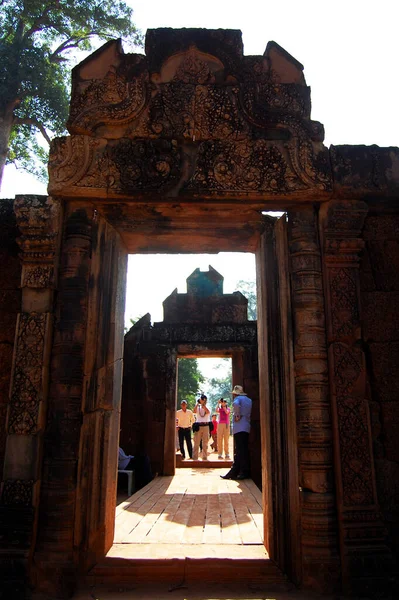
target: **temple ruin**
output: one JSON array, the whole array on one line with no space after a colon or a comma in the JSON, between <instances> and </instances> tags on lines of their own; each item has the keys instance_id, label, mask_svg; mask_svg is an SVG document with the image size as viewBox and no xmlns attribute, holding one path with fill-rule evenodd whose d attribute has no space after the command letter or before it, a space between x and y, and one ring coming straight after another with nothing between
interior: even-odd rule
<instances>
[{"instance_id":1,"label":"temple ruin","mask_svg":"<svg viewBox=\"0 0 399 600\"><path fill-rule=\"evenodd\" d=\"M399 320L397 308L399 289L399 149L373 146L324 146L323 125L310 119L310 95L301 64L275 42L269 42L263 56L245 56L239 30L161 29L147 31L144 54L124 54L120 40L110 41L74 69L68 135L53 141L49 165L49 196L24 195L0 204L0 351L1 361L0 396L1 536L0 577L15 595L29 589L54 597L68 597L108 552L113 543L124 340L124 313L127 253L215 253L223 251L254 252L257 266L257 375L251 376L259 408L259 444L266 546L272 567L302 589L358 595L389 591L395 576L399 537ZM161 353L165 368L165 395L155 397L160 444L153 458L160 472L173 476L174 385L177 355L199 355L189 334L200 324L184 324L173 348L164 342L169 327L167 323L153 328L141 347ZM246 337L241 345L226 338L227 351L246 353ZM201 353L211 343L202 329ZM282 211L281 219L268 216L267 211ZM169 298L170 315L178 299Z\"/></svg>"}]
</instances>

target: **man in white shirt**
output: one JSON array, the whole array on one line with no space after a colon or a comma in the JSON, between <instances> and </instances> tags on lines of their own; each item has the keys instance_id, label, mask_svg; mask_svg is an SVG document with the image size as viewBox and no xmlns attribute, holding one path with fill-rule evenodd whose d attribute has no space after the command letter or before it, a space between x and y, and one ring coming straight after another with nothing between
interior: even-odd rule
<instances>
[{"instance_id":1,"label":"man in white shirt","mask_svg":"<svg viewBox=\"0 0 399 600\"><path fill-rule=\"evenodd\" d=\"M208 446L210 429L209 428L210 419L211 415L209 410L206 405L207 401L207 397L202 394L194 408L194 412L196 415L196 420L195 429L197 429L194 434L194 449L193 456L194 460L198 460L198 454L201 441L202 441L202 460L208 460Z\"/></svg>"},{"instance_id":2,"label":"man in white shirt","mask_svg":"<svg viewBox=\"0 0 399 600\"><path fill-rule=\"evenodd\" d=\"M183 459L185 459L184 439L186 441L187 449L190 459L194 458L193 457L193 453L191 437L191 427L195 420L194 416L192 411L187 408L187 401L182 399L181 404L181 409L176 411L176 422L178 429L178 434L180 450Z\"/></svg>"}]
</instances>

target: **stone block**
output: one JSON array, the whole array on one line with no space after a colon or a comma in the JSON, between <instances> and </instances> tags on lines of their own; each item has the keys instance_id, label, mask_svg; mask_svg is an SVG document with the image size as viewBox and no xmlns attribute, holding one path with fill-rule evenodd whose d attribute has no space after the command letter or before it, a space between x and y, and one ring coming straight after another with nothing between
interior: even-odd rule
<instances>
[{"instance_id":1,"label":"stone block","mask_svg":"<svg viewBox=\"0 0 399 600\"><path fill-rule=\"evenodd\" d=\"M386 458L391 461L395 461L399 464L399 442L398 444L399 436L399 399L394 402L384 402L381 407L381 411L382 429L384 449Z\"/></svg>"},{"instance_id":2,"label":"stone block","mask_svg":"<svg viewBox=\"0 0 399 600\"><path fill-rule=\"evenodd\" d=\"M399 342L393 342L389 343L370 343L369 348L372 378L371 379L371 387L374 399L383 402L391 402L395 399L399 398Z\"/></svg>"},{"instance_id":3,"label":"stone block","mask_svg":"<svg viewBox=\"0 0 399 600\"><path fill-rule=\"evenodd\" d=\"M360 145L356 146L344 145L330 146L330 157L333 171L334 187L337 194L343 194L350 190L350 197L359 197L383 195L387 197L392 196L397 196L399 189L399 149L394 147L381 148L375 145L370 146Z\"/></svg>"},{"instance_id":4,"label":"stone block","mask_svg":"<svg viewBox=\"0 0 399 600\"><path fill-rule=\"evenodd\" d=\"M6 441L5 459L4 470L4 479L36 480L38 469L38 463L40 456L38 449L39 447L39 436L28 435L8 434Z\"/></svg>"},{"instance_id":5,"label":"stone block","mask_svg":"<svg viewBox=\"0 0 399 600\"><path fill-rule=\"evenodd\" d=\"M399 291L399 279L398 275L399 269L399 240L385 240L371 241L367 243L370 263L374 277L375 285L377 290L390 292L393 291Z\"/></svg>"},{"instance_id":6,"label":"stone block","mask_svg":"<svg viewBox=\"0 0 399 600\"><path fill-rule=\"evenodd\" d=\"M362 314L361 315L363 327L363 337L364 341L381 342L399 341L399 321L398 316L399 292L377 292L371 292L363 293L361 301Z\"/></svg>"},{"instance_id":7,"label":"stone block","mask_svg":"<svg viewBox=\"0 0 399 600\"><path fill-rule=\"evenodd\" d=\"M110 410L115 409L119 410L121 397L123 360L119 359L113 363L105 366L97 370L92 374L85 377L84 389L86 390L85 404L84 411L89 412L98 409Z\"/></svg>"}]
</instances>

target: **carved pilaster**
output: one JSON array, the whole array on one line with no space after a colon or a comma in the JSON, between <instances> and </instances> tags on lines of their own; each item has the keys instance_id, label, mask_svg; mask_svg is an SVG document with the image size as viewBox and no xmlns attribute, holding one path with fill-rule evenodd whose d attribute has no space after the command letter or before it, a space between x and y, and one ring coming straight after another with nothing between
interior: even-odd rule
<instances>
[{"instance_id":1,"label":"carved pilaster","mask_svg":"<svg viewBox=\"0 0 399 600\"><path fill-rule=\"evenodd\" d=\"M361 201L331 201L320 209L320 224L324 250L323 264L326 292L328 347L331 400L334 430L334 453L342 569L345 591L353 593L364 593L380 588L386 581L386 573L390 563L389 551L384 542L385 531L380 517L376 494L370 422L366 397L366 372L364 355L361 345L361 330L359 300L359 261L363 243L360 235L367 212L367 205Z\"/></svg>"},{"instance_id":2,"label":"carved pilaster","mask_svg":"<svg viewBox=\"0 0 399 600\"><path fill-rule=\"evenodd\" d=\"M16 196L14 207L17 217L18 225L21 235L18 241L21 249L22 269L21 287L44 289L46 288L53 289L55 285L55 267L54 262L58 250L60 207L59 203L50 197L46 198L41 196Z\"/></svg>"},{"instance_id":3,"label":"carved pilaster","mask_svg":"<svg viewBox=\"0 0 399 600\"><path fill-rule=\"evenodd\" d=\"M40 522L35 555L35 566L42 587L48 586L55 592L58 585L54 572L66 573L71 567L76 495L76 479L82 418L82 395L84 368L84 357L88 307L88 282L90 274L92 233L94 209L81 203L66 204L62 244L62 256L59 273L59 290L56 307L57 316L51 360L51 381L45 441L43 469L42 502L46 509Z\"/></svg>"},{"instance_id":4,"label":"carved pilaster","mask_svg":"<svg viewBox=\"0 0 399 600\"><path fill-rule=\"evenodd\" d=\"M6 543L12 540L13 556L25 558L34 537L37 520L41 478L41 460L43 452L43 434L47 409L48 376L53 324L53 292L56 282L56 277L61 210L58 202L45 196L17 196L14 205L17 225L21 234L18 240L21 251L22 272L21 276L22 308L17 320L6 430L7 434L4 467L4 480L2 486L0 504L0 519Z\"/></svg>"},{"instance_id":5,"label":"carved pilaster","mask_svg":"<svg viewBox=\"0 0 399 600\"><path fill-rule=\"evenodd\" d=\"M336 514L334 508L332 440L331 419L328 392L328 376L323 288L320 251L314 209L310 208L305 211L288 213L293 313L295 333L294 338L295 385L298 420L298 440L299 476L302 493L302 550L304 583L325 591L331 591L339 585L340 575L338 551Z\"/></svg>"}]
</instances>

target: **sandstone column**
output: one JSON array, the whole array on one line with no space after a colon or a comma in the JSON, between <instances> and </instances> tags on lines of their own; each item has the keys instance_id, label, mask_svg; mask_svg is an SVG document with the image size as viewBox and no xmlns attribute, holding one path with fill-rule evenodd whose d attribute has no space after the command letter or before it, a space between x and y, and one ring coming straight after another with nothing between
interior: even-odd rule
<instances>
[{"instance_id":1,"label":"sandstone column","mask_svg":"<svg viewBox=\"0 0 399 600\"><path fill-rule=\"evenodd\" d=\"M338 588L340 580L335 503L333 488L332 430L328 388L328 374L322 273L315 212L312 207L299 212L288 212L290 260L294 331L295 390L297 403L299 479L301 490L301 516L303 584L327 592Z\"/></svg>"},{"instance_id":2,"label":"sandstone column","mask_svg":"<svg viewBox=\"0 0 399 600\"><path fill-rule=\"evenodd\" d=\"M320 230L324 248L323 265L326 296L330 390L334 432L334 457L340 544L344 591L355 594L370 593L370 583L381 589L386 582L386 574L391 562L389 552L384 542L384 531L377 503L371 441L371 432L367 401L365 396L366 380L365 358L361 343L361 326L359 296L359 256L364 244L361 234L368 207L363 201L331 201L320 208Z\"/></svg>"}]
</instances>

